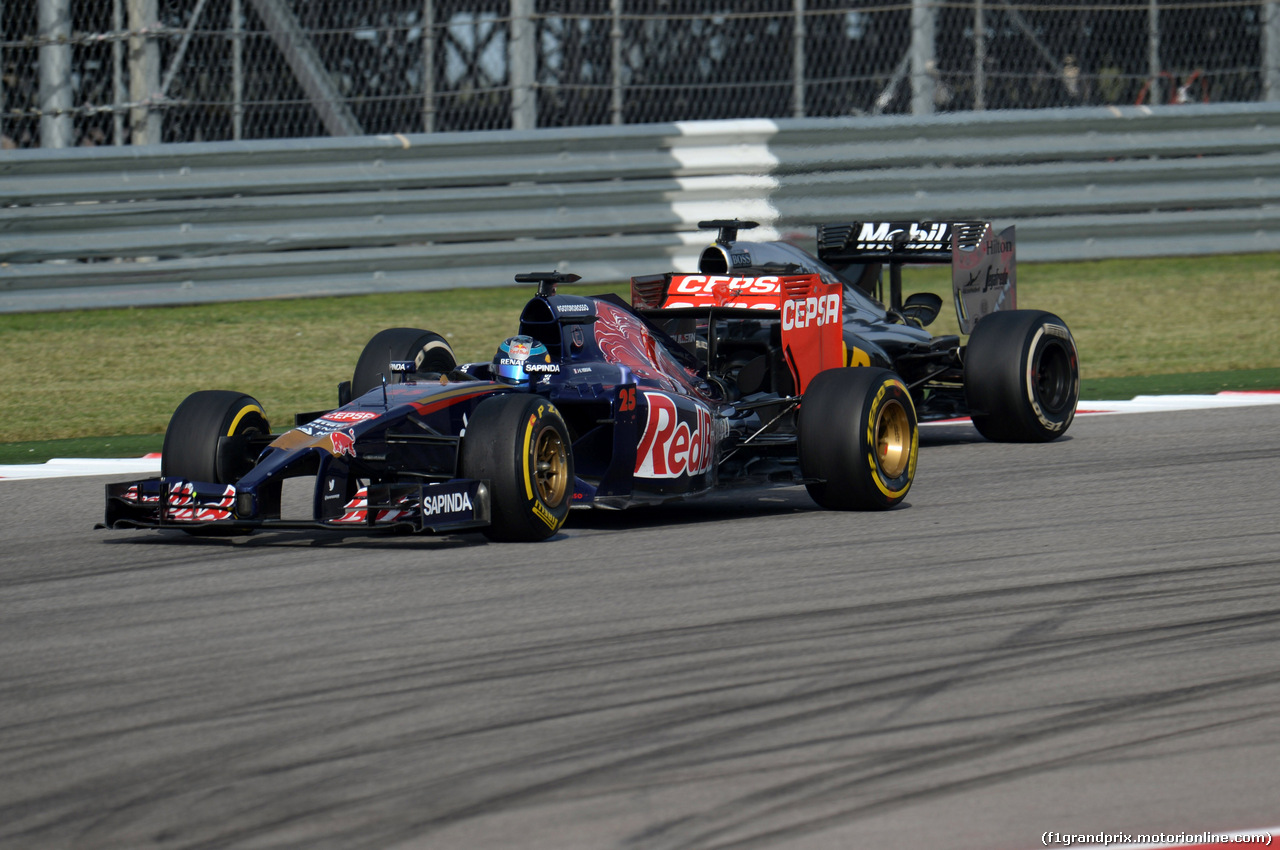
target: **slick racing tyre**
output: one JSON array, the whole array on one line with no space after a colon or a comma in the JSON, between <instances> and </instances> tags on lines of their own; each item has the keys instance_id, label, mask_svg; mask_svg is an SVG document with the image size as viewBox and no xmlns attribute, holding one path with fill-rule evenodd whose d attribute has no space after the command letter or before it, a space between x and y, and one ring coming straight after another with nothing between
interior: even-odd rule
<instances>
[{"instance_id":1,"label":"slick racing tyre","mask_svg":"<svg viewBox=\"0 0 1280 850\"><path fill-rule=\"evenodd\" d=\"M1047 442L1063 435L1073 420L1079 395L1078 354L1074 340L1064 321L1055 315L1044 311L1015 310L992 313L982 318L974 329L964 353L964 391L974 426L989 440L1007 442Z\"/></svg>"},{"instance_id":2,"label":"slick racing tyre","mask_svg":"<svg viewBox=\"0 0 1280 850\"><path fill-rule=\"evenodd\" d=\"M910 488L916 468L918 448L917 416L908 390L899 377L889 370L871 367L833 368L819 373L804 392L799 411L799 461L809 494L821 507L833 510L871 510L891 508L901 502Z\"/></svg>"},{"instance_id":3,"label":"slick racing tyre","mask_svg":"<svg viewBox=\"0 0 1280 850\"><path fill-rule=\"evenodd\" d=\"M453 350L446 340L438 334L425 330L409 328L390 328L375 334L366 345L357 361L351 384L352 397L356 398L381 385L381 376L385 374L387 383L397 383L402 381L401 373L391 374L389 366L390 361L414 361L418 372L448 372L454 369L457 363Z\"/></svg>"},{"instance_id":4,"label":"slick racing tyre","mask_svg":"<svg viewBox=\"0 0 1280 850\"><path fill-rule=\"evenodd\" d=\"M161 474L193 481L232 484L254 467L256 459L246 445L234 445L219 458L219 441L221 437L244 437L270 434L270 426L259 403L247 394L224 390L209 390L192 393L176 409L169 422L162 447Z\"/></svg>"},{"instance_id":5,"label":"slick racing tyre","mask_svg":"<svg viewBox=\"0 0 1280 850\"><path fill-rule=\"evenodd\" d=\"M567 517L574 490L574 475L570 436L565 422L554 406L543 397L522 393L511 393L491 397L478 405L468 422L461 449L461 473L465 478L489 480L491 524L484 532L489 539L509 541L536 541L548 538L559 530Z\"/></svg>"},{"instance_id":6,"label":"slick racing tyre","mask_svg":"<svg viewBox=\"0 0 1280 850\"><path fill-rule=\"evenodd\" d=\"M270 434L270 427L260 404L249 395L225 390L212 390L192 393L176 409L169 422L162 447L161 474L192 481L231 485L253 468L256 459L246 438ZM231 529L215 527L183 529L192 536L226 536L238 533ZM234 438L219 452L221 437Z\"/></svg>"}]
</instances>

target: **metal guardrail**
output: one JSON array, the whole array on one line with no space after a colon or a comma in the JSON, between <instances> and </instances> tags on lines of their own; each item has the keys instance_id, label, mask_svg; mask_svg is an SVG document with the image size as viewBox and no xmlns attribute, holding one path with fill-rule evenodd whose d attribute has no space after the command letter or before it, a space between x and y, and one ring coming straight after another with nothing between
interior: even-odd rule
<instances>
[{"instance_id":1,"label":"metal guardrail","mask_svg":"<svg viewBox=\"0 0 1280 850\"><path fill-rule=\"evenodd\" d=\"M1061 110L910 117L738 121L430 135L8 152L0 160L0 312L501 285L521 271L556 268L601 281L690 265L710 234L696 232L697 220L737 216L767 225L760 237L812 233L817 222L878 217L930 219L984 218L1018 227L1019 257L1025 261L1280 251L1280 105L1250 105Z\"/></svg>"}]
</instances>

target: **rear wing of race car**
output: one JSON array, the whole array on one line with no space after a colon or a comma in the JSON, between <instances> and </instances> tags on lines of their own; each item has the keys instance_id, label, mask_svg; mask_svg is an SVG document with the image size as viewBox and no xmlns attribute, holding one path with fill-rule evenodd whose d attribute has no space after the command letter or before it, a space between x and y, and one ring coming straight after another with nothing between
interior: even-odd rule
<instances>
[{"instance_id":1,"label":"rear wing of race car","mask_svg":"<svg viewBox=\"0 0 1280 850\"><path fill-rule=\"evenodd\" d=\"M850 264L880 262L890 265L890 309L902 311L902 289L901 268L903 264L950 264L952 268L952 290L961 332L969 334L980 318L991 312L1016 308L1015 231L1013 225L997 234L989 222L976 221L958 222L870 221L818 225L818 258L838 271Z\"/></svg>"},{"instance_id":2,"label":"rear wing of race car","mask_svg":"<svg viewBox=\"0 0 1280 850\"><path fill-rule=\"evenodd\" d=\"M782 352L797 391L802 393L812 379L823 370L845 365L842 331L842 296L839 284L824 282L818 274L740 276L668 273L631 278L632 306L651 320L660 321L702 315L706 328L717 318L770 319L777 322ZM715 362L716 335L710 333L706 355L708 362Z\"/></svg>"}]
</instances>

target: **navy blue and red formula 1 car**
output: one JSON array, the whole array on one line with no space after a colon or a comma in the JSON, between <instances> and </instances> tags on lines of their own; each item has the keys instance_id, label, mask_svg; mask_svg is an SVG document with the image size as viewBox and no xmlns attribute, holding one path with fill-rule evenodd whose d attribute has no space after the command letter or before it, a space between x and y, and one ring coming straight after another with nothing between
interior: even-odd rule
<instances>
[{"instance_id":1,"label":"navy blue and red formula 1 car","mask_svg":"<svg viewBox=\"0 0 1280 850\"><path fill-rule=\"evenodd\" d=\"M175 410L166 432L160 477L106 486L107 528L166 528L197 534L238 534L273 528L396 529L424 532L481 531L493 539L533 541L550 537L561 528L571 507L617 507L687 498L735 485L803 484L821 507L838 510L891 508L903 501L913 481L919 444L912 392L896 373L876 365L850 369L841 330L846 316L842 286L811 272L702 279L692 299L689 280L678 275L633 281L633 305L615 296L582 297L556 294L556 286L577 276L541 273L516 277L538 288L521 313L516 335L503 342L491 362L459 364L444 337L423 329L392 328L374 335L358 359L352 380L340 385L336 409L296 415L293 429L274 434L260 405L245 393L218 390L193 393ZM292 477L311 481L309 507L301 517L282 510L282 483Z\"/></svg>"}]
</instances>

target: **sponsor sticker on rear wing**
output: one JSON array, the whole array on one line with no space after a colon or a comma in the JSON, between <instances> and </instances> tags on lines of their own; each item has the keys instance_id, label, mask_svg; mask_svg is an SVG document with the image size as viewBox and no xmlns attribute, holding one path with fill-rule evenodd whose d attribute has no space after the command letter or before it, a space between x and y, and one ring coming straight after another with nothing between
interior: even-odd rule
<instances>
[{"instance_id":1,"label":"sponsor sticker on rear wing","mask_svg":"<svg viewBox=\"0 0 1280 850\"><path fill-rule=\"evenodd\" d=\"M798 391L802 393L817 372L845 364L842 334L842 294L839 284L824 282L819 274L743 276L668 273L663 275L632 278L633 302L638 309L659 311L700 309L768 311L778 318L783 352Z\"/></svg>"},{"instance_id":2,"label":"sponsor sticker on rear wing","mask_svg":"<svg viewBox=\"0 0 1280 850\"><path fill-rule=\"evenodd\" d=\"M1015 228L1011 226L997 234L990 223L979 221L957 222L870 221L819 225L818 230L818 258L838 270L856 263L885 262L891 264L891 308L901 309L900 267L904 264L950 264L952 268L952 288L961 333L969 334L980 318L994 311L1016 308Z\"/></svg>"},{"instance_id":3,"label":"sponsor sticker on rear wing","mask_svg":"<svg viewBox=\"0 0 1280 850\"><path fill-rule=\"evenodd\" d=\"M633 279L633 304L642 309L683 309L695 307L714 307L736 309L781 310L788 286L808 285L813 275L728 276L700 274L667 274Z\"/></svg>"}]
</instances>

